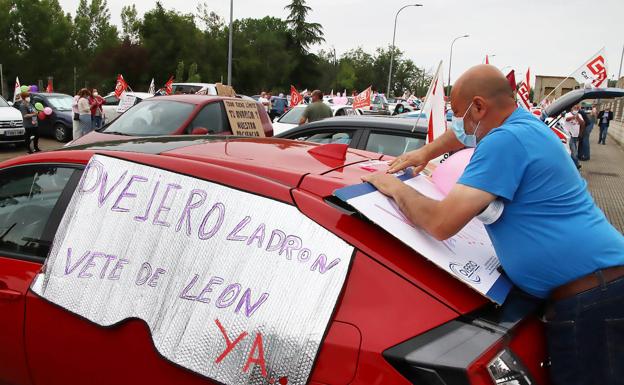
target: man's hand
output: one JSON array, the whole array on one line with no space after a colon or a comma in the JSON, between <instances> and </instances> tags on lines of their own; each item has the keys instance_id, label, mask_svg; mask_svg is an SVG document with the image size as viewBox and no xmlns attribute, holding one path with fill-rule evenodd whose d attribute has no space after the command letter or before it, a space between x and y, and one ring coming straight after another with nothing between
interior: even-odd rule
<instances>
[{"instance_id":1,"label":"man's hand","mask_svg":"<svg viewBox=\"0 0 624 385\"><path fill-rule=\"evenodd\" d=\"M398 157L390 163L390 168L386 171L391 174L401 171L409 167L415 167L414 174L416 175L422 171L430 160L424 147L404 154L403 154Z\"/></svg>"},{"instance_id":2,"label":"man's hand","mask_svg":"<svg viewBox=\"0 0 624 385\"><path fill-rule=\"evenodd\" d=\"M385 195L393 197L396 192L404 186L403 182L393 175L388 174L383 172L366 175L361 178L365 182L371 183L379 191Z\"/></svg>"}]
</instances>

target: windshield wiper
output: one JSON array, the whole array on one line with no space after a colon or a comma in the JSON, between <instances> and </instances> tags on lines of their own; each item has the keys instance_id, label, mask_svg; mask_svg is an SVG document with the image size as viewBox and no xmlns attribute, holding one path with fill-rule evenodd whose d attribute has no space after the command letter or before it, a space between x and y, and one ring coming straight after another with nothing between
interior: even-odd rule
<instances>
[{"instance_id":1,"label":"windshield wiper","mask_svg":"<svg viewBox=\"0 0 624 385\"><path fill-rule=\"evenodd\" d=\"M102 131L102 133L109 134L125 136L135 136L133 135L116 131Z\"/></svg>"}]
</instances>

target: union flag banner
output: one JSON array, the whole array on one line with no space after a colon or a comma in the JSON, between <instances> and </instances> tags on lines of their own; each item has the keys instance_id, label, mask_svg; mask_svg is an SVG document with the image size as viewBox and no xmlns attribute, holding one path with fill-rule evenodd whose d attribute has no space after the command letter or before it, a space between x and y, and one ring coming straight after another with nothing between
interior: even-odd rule
<instances>
[{"instance_id":1,"label":"union flag banner","mask_svg":"<svg viewBox=\"0 0 624 385\"><path fill-rule=\"evenodd\" d=\"M20 82L18 77L16 77L15 85L13 102L15 103L18 99L17 99L20 95L21 91L21 87Z\"/></svg>"},{"instance_id":2,"label":"union flag banner","mask_svg":"<svg viewBox=\"0 0 624 385\"><path fill-rule=\"evenodd\" d=\"M442 75L442 62L440 62L438 68L429 88L425 102L422 110L427 118L428 120L428 126L427 143L430 143L446 132L446 108L444 87L444 83Z\"/></svg>"},{"instance_id":3,"label":"union flag banner","mask_svg":"<svg viewBox=\"0 0 624 385\"><path fill-rule=\"evenodd\" d=\"M606 88L608 85L607 70L607 64L605 58L605 50L603 47L598 53L591 58L576 71L572 76L580 83L587 87L602 88Z\"/></svg>"},{"instance_id":4,"label":"union flag banner","mask_svg":"<svg viewBox=\"0 0 624 385\"><path fill-rule=\"evenodd\" d=\"M517 94L518 98L518 104L530 112L532 106L530 100L530 67L527 71L525 78L519 85Z\"/></svg>"},{"instance_id":5,"label":"union flag banner","mask_svg":"<svg viewBox=\"0 0 624 385\"><path fill-rule=\"evenodd\" d=\"M506 76L506 78L507 78L511 88L514 93L517 89L517 86L515 78L515 70L511 70Z\"/></svg>"},{"instance_id":6,"label":"union flag banner","mask_svg":"<svg viewBox=\"0 0 624 385\"><path fill-rule=\"evenodd\" d=\"M359 94L354 97L353 104L353 109L363 108L368 107L370 107L371 103L372 86L369 86L366 90Z\"/></svg>"},{"instance_id":7,"label":"union flag banner","mask_svg":"<svg viewBox=\"0 0 624 385\"><path fill-rule=\"evenodd\" d=\"M128 86L128 85L121 74L118 75L114 93L117 98L120 98L123 93L127 90Z\"/></svg>"},{"instance_id":8,"label":"union flag banner","mask_svg":"<svg viewBox=\"0 0 624 385\"><path fill-rule=\"evenodd\" d=\"M291 85L290 94L291 98L290 103L290 107L293 107L299 104L303 101L303 97L302 96L297 90L294 86Z\"/></svg>"}]
</instances>

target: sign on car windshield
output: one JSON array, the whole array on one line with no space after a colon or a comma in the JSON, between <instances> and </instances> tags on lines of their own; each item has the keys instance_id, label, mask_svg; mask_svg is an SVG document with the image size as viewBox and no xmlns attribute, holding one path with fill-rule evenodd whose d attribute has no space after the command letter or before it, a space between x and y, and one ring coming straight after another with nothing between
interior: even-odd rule
<instances>
[{"instance_id":1,"label":"sign on car windshield","mask_svg":"<svg viewBox=\"0 0 624 385\"><path fill-rule=\"evenodd\" d=\"M352 247L302 214L291 205L210 182L127 161L96 155L89 163L59 227L45 269L34 282L31 290L48 300L96 324L109 327L131 318L141 319L148 325L155 347L164 358L190 370L224 384L249 384L272 383L284 378L291 384L306 384L350 265Z\"/></svg>"}]
</instances>

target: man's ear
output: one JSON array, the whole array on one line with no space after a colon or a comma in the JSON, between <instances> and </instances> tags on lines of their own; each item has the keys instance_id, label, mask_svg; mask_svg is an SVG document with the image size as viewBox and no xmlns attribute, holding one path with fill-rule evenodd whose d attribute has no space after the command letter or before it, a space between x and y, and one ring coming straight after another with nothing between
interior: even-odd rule
<instances>
[{"instance_id":1,"label":"man's ear","mask_svg":"<svg viewBox=\"0 0 624 385\"><path fill-rule=\"evenodd\" d=\"M485 99L479 96L476 96L473 100L473 118L478 121L483 119L482 118L486 115L487 110L489 107Z\"/></svg>"}]
</instances>

